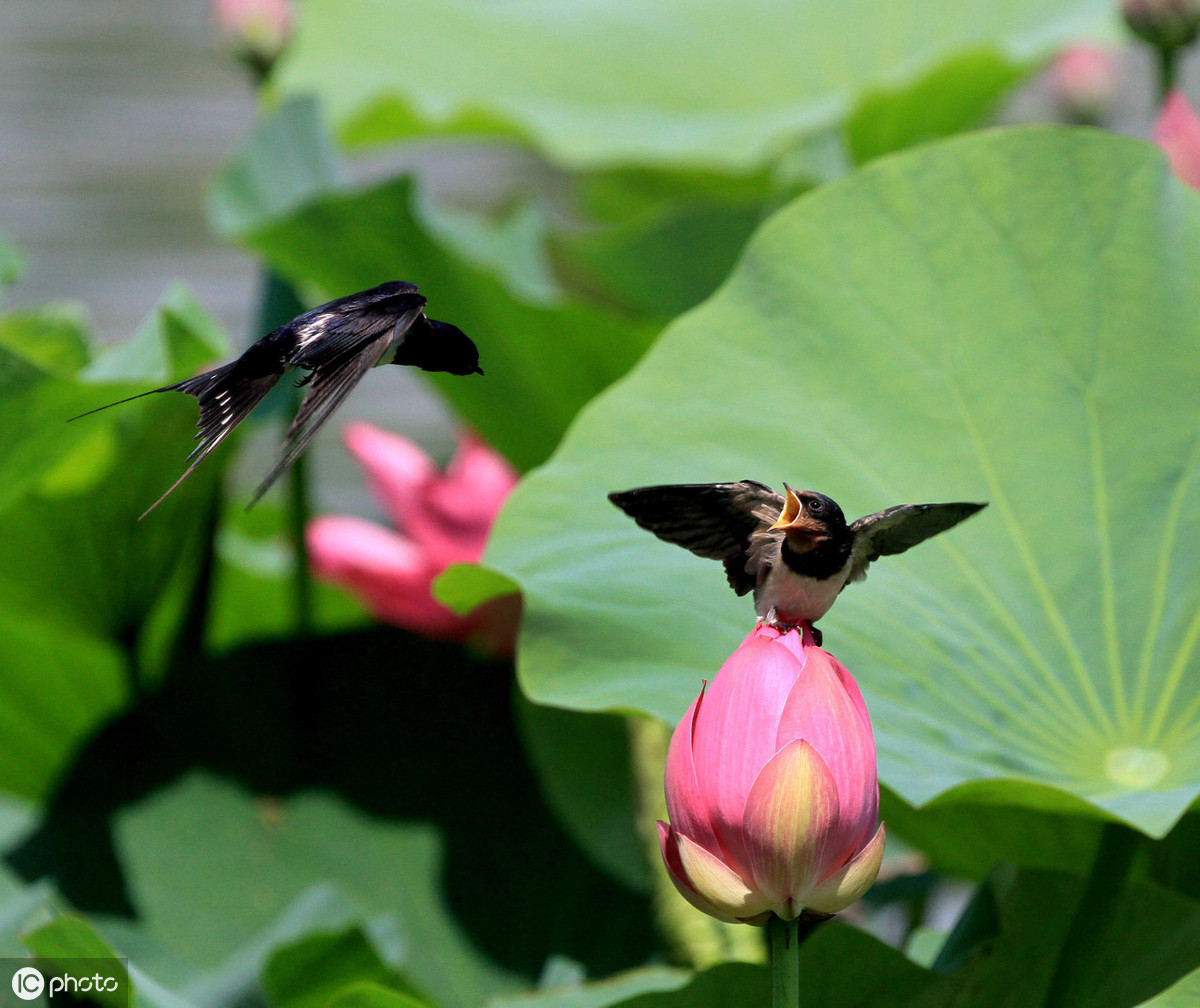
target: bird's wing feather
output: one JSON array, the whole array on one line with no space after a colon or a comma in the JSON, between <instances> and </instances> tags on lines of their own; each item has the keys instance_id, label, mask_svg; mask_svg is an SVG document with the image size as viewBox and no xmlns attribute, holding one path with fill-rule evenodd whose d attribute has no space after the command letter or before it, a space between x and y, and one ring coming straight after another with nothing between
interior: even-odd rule
<instances>
[{"instance_id":1,"label":"bird's wing feather","mask_svg":"<svg viewBox=\"0 0 1200 1008\"><path fill-rule=\"evenodd\" d=\"M865 576L868 565L880 556L898 554L941 532L945 531L982 509L986 504L966 502L898 505L858 519L849 526L854 538L849 581L859 580Z\"/></svg>"},{"instance_id":2,"label":"bird's wing feather","mask_svg":"<svg viewBox=\"0 0 1200 1008\"><path fill-rule=\"evenodd\" d=\"M265 336L234 361L190 379L124 399L79 415L83 416L157 392L180 391L197 398L200 408L196 447L188 457L186 470L142 516L156 508L230 433L260 403L288 367L297 366L312 370L311 386L287 434L284 453L279 463L259 488L255 501L304 449L316 431L371 366L380 362L388 346L422 317L425 300L414 283L395 281L318 306Z\"/></svg>"},{"instance_id":3,"label":"bird's wing feather","mask_svg":"<svg viewBox=\"0 0 1200 1008\"><path fill-rule=\"evenodd\" d=\"M610 501L630 515L638 525L666 541L679 545L701 557L723 561L731 588L741 596L755 587L765 540L771 536L765 531L783 509L783 497L761 483L745 480L733 483L666 485L645 487L609 494Z\"/></svg>"},{"instance_id":4,"label":"bird's wing feather","mask_svg":"<svg viewBox=\"0 0 1200 1008\"><path fill-rule=\"evenodd\" d=\"M300 407L285 435L284 449L277 463L256 490L248 506L252 506L302 453L325 420L331 415L370 369L377 363L391 341L391 331L384 331L382 335L377 335L374 341L363 345L355 355L345 355L340 362L332 361L323 365L319 371L315 371Z\"/></svg>"},{"instance_id":5,"label":"bird's wing feather","mask_svg":"<svg viewBox=\"0 0 1200 1008\"><path fill-rule=\"evenodd\" d=\"M192 378L154 391L180 391L197 398L200 409L195 438L199 443L186 459L187 467L182 474L140 517L144 518L181 484L204 459L209 456L263 399L280 378L282 370L251 380L240 378L236 375L241 360L237 360Z\"/></svg>"},{"instance_id":6,"label":"bird's wing feather","mask_svg":"<svg viewBox=\"0 0 1200 1008\"><path fill-rule=\"evenodd\" d=\"M373 343L383 337L402 336L422 314L421 304L400 312L362 309L351 314L328 312L317 314L295 326L299 338L295 352L288 360L289 364L315 370L340 367L346 361L357 356Z\"/></svg>"}]
</instances>

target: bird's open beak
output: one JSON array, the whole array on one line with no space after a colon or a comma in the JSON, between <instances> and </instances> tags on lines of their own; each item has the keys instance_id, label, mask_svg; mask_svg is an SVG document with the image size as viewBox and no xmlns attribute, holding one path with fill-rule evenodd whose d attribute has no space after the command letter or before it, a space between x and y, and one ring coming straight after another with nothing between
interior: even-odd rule
<instances>
[{"instance_id":1,"label":"bird's open beak","mask_svg":"<svg viewBox=\"0 0 1200 1008\"><path fill-rule=\"evenodd\" d=\"M771 526L770 530L786 529L792 526L801 512L801 503L792 489L785 483L785 490L786 494L784 507L775 523Z\"/></svg>"},{"instance_id":2,"label":"bird's open beak","mask_svg":"<svg viewBox=\"0 0 1200 1008\"><path fill-rule=\"evenodd\" d=\"M777 521L771 526L771 530L784 530L789 544L795 552L807 552L828 540L828 529L825 524L804 511L801 500L789 486L784 483L786 494L784 507Z\"/></svg>"}]
</instances>

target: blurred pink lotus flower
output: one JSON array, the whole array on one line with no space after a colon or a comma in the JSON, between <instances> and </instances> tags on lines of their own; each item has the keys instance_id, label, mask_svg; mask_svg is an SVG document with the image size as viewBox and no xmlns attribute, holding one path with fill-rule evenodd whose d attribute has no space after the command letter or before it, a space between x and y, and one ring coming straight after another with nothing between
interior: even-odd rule
<instances>
[{"instance_id":1,"label":"blurred pink lotus flower","mask_svg":"<svg viewBox=\"0 0 1200 1008\"><path fill-rule=\"evenodd\" d=\"M1173 90L1166 97L1153 130L1153 139L1166 154L1172 171L1184 183L1195 189L1200 189L1200 119L1185 95L1181 91Z\"/></svg>"},{"instance_id":2,"label":"blurred pink lotus flower","mask_svg":"<svg viewBox=\"0 0 1200 1008\"><path fill-rule=\"evenodd\" d=\"M222 32L233 40L237 46L254 59L268 63L280 53L291 32L292 14L290 0L213 0L213 10L216 21Z\"/></svg>"},{"instance_id":3,"label":"blurred pink lotus flower","mask_svg":"<svg viewBox=\"0 0 1200 1008\"><path fill-rule=\"evenodd\" d=\"M413 442L365 423L347 425L342 438L364 469L369 485L399 532L353 516L322 516L309 523L306 537L314 572L323 579L342 586L358 596L377 618L433 639L470 641L492 653L511 653L521 604L517 595L495 600L462 617L438 603L430 593L433 582L450 564L479 561L496 515L518 476L501 456L472 434L462 435L455 455L445 473L440 473L429 457Z\"/></svg>"},{"instance_id":4,"label":"blurred pink lotus flower","mask_svg":"<svg viewBox=\"0 0 1200 1008\"><path fill-rule=\"evenodd\" d=\"M1051 65L1048 74L1048 84L1051 95L1064 114L1072 120L1084 122L1096 122L1109 111L1117 95L1118 79L1117 57L1113 50L1092 44L1078 43L1062 49Z\"/></svg>"},{"instance_id":5,"label":"blurred pink lotus flower","mask_svg":"<svg viewBox=\"0 0 1200 1008\"><path fill-rule=\"evenodd\" d=\"M803 913L833 914L855 902L875 880L883 855L885 830L878 820L878 784L872 727L860 692L851 675L827 652L815 646L810 628L782 632L760 624L750 633L692 705L671 738L664 777L670 824L659 822L662 856L674 884L691 905L721 920L761 924L773 913L787 920Z\"/></svg>"}]
</instances>

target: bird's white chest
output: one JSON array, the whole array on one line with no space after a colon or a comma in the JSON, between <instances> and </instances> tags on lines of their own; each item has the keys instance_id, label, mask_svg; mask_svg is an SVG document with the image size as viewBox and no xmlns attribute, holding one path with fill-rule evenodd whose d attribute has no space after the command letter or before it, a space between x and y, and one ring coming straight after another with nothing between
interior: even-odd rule
<instances>
[{"instance_id":1,"label":"bird's white chest","mask_svg":"<svg viewBox=\"0 0 1200 1008\"><path fill-rule=\"evenodd\" d=\"M796 574L782 562L775 562L756 590L756 611L760 619L770 623L780 623L790 625L818 620L830 609L847 580L850 568L849 561L840 571L829 578L821 580Z\"/></svg>"}]
</instances>

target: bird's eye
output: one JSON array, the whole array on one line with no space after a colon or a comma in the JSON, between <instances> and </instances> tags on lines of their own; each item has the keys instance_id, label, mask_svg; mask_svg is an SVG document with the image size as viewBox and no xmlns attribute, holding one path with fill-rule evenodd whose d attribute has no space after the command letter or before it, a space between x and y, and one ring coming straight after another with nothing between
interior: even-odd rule
<instances>
[{"instance_id":1,"label":"bird's eye","mask_svg":"<svg viewBox=\"0 0 1200 1008\"><path fill-rule=\"evenodd\" d=\"M807 506L810 511L818 513L823 510L823 503L818 499L812 499L807 502Z\"/></svg>"}]
</instances>

